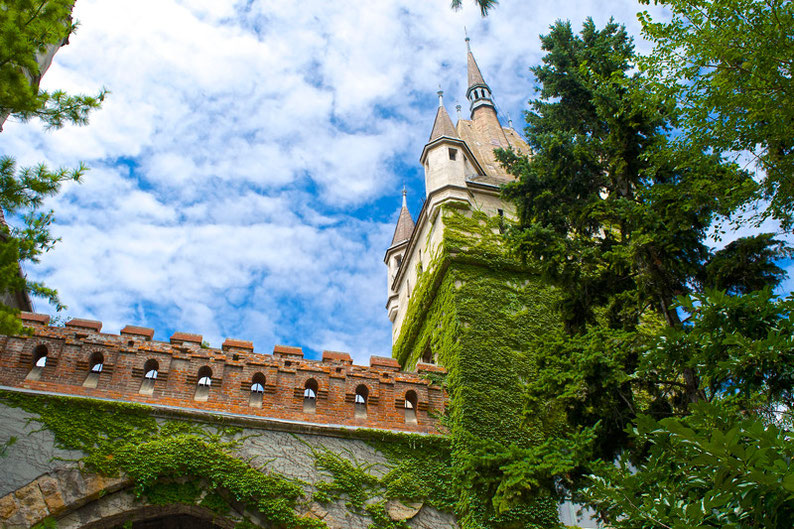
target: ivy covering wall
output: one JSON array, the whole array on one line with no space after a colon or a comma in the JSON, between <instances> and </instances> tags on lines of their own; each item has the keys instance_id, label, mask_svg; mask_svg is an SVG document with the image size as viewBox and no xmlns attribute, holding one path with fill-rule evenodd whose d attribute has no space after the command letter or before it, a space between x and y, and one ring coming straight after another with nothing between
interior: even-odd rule
<instances>
[{"instance_id":1,"label":"ivy covering wall","mask_svg":"<svg viewBox=\"0 0 794 529\"><path fill-rule=\"evenodd\" d=\"M400 335L392 352L404 368L411 369L428 351L449 371L445 381L450 400L446 420L451 435L453 472L456 489L456 513L463 529L555 527L559 525L557 499L553 491L554 470L559 457L546 440L559 422L551 410L539 410L530 415L523 414L522 385L533 374L529 366L534 344L548 332L559 329L561 323L554 310L556 299L554 290L540 283L532 268L508 253L502 234L504 221L499 217L491 217L462 205L442 205L444 232L443 242L412 294ZM529 497L503 498L497 489L497 478L514 471L516 479L536 479L545 473L547 479L540 479ZM516 454L533 468L531 478L519 469L507 467Z\"/></svg>"},{"instance_id":2,"label":"ivy covering wall","mask_svg":"<svg viewBox=\"0 0 794 529\"><path fill-rule=\"evenodd\" d=\"M39 427L52 433L58 448L80 451L83 455L79 460L87 471L107 476L123 475L130 479L134 493L150 505L186 504L203 507L222 519L231 520L238 529L261 527L288 529L320 529L328 526L325 522L306 514L309 504L343 501L349 511L370 520L369 529L399 529L408 527L404 521L392 521L384 507L389 500L414 501L449 513L453 507L449 440L442 436L425 436L373 430L358 430L346 432L350 439L367 443L385 457L386 463L379 463L379 472L373 472L373 464L357 460L352 452L337 453L322 447L322 438L314 438L315 444L310 445L297 433L294 438L308 446L314 458L316 473L321 479L312 485L304 481L263 468L256 468L241 455L240 448L246 439L258 435L256 430L235 427L230 418L218 417L206 422L154 418L153 409L143 405L78 398L0 391L0 403L33 413L31 431ZM57 521L47 518L40 527L57 527ZM239 515L240 511L255 514L250 519Z\"/></svg>"}]
</instances>

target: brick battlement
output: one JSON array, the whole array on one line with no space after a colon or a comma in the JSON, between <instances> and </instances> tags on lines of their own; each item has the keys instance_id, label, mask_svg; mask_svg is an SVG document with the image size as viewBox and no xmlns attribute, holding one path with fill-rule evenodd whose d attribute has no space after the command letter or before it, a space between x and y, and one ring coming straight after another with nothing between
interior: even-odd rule
<instances>
[{"instance_id":1,"label":"brick battlement","mask_svg":"<svg viewBox=\"0 0 794 529\"><path fill-rule=\"evenodd\" d=\"M354 366L348 353L324 350L321 361L305 360L301 348L276 345L272 354L255 354L252 342L226 339L221 349L201 347L202 335L176 332L168 342L153 341L153 329L127 326L117 335L101 333L102 322L75 318L61 327L48 326L49 316L22 312L21 318L33 334L26 336L0 336L0 385L12 387L181 408L249 415L319 424L338 425L440 434L436 416L443 412L446 400L444 390L422 374L445 371L441 367L421 363L417 373L400 372L396 359L372 356L369 366Z\"/></svg>"}]
</instances>

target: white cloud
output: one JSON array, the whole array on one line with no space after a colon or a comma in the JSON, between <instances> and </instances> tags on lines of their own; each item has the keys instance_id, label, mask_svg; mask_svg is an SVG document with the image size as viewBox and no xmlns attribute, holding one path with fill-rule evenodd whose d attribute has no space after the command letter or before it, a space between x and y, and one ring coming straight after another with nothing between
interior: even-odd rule
<instances>
[{"instance_id":1,"label":"white cloud","mask_svg":"<svg viewBox=\"0 0 794 529\"><path fill-rule=\"evenodd\" d=\"M454 115L455 102L465 105L465 50L462 27L467 25L477 59L504 113L510 112L517 127L532 91L528 68L542 57L537 37L559 18L571 18L576 29L588 13L603 25L611 14L636 34L639 5L630 0L543 3L503 0L485 20L469 0L461 12L450 11L447 0L424 2L391 1L349 4L310 0L297 4L272 0L233 3L204 0L78 0L75 14L82 25L44 78L44 85L93 94L105 85L112 93L87 127L43 133L38 124L8 124L0 138L0 149L29 164L73 165L83 159L93 168L81 186L69 185L51 204L58 218L54 231L63 241L29 273L59 289L71 316L100 318L111 333L129 323L154 327L160 340L177 330L202 333L216 347L227 336L254 341L258 350L268 352L275 342L349 351L364 365L369 354L390 354L390 325L385 312L385 271L381 260L391 235L402 182L408 183L414 205L425 192L417 160L432 124L438 84L445 89L448 109Z\"/></svg>"}]
</instances>

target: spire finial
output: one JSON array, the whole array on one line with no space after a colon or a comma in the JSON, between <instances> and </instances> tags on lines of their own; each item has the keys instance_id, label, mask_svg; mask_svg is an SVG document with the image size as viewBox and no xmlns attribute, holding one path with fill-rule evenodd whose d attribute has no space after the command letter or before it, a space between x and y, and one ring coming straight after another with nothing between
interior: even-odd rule
<instances>
[{"instance_id":1,"label":"spire finial","mask_svg":"<svg viewBox=\"0 0 794 529\"><path fill-rule=\"evenodd\" d=\"M462 108L460 104L456 104L457 119L460 120L462 119L462 115L461 112Z\"/></svg>"},{"instance_id":2,"label":"spire finial","mask_svg":"<svg viewBox=\"0 0 794 529\"><path fill-rule=\"evenodd\" d=\"M466 26L464 26L464 30L465 40L467 47L467 51L470 52L471 52L470 43L470 39L468 35Z\"/></svg>"},{"instance_id":3,"label":"spire finial","mask_svg":"<svg viewBox=\"0 0 794 529\"><path fill-rule=\"evenodd\" d=\"M443 95L444 93L442 89L441 91L441 87L439 84L439 89L437 92L439 99L439 107L442 107L443 105Z\"/></svg>"},{"instance_id":4,"label":"spire finial","mask_svg":"<svg viewBox=\"0 0 794 529\"><path fill-rule=\"evenodd\" d=\"M507 116L508 124L509 128L513 129L513 124L511 119L510 116L509 112L508 111Z\"/></svg>"},{"instance_id":5,"label":"spire finial","mask_svg":"<svg viewBox=\"0 0 794 529\"><path fill-rule=\"evenodd\" d=\"M405 185L403 186L402 195L402 206L403 208L407 208L407 199L406 201L407 191Z\"/></svg>"}]
</instances>

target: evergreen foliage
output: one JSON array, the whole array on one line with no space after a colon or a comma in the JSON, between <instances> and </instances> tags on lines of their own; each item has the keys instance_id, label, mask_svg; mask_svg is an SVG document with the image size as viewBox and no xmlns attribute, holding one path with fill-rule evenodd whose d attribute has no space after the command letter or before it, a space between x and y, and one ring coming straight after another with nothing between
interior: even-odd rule
<instances>
[{"instance_id":1,"label":"evergreen foliage","mask_svg":"<svg viewBox=\"0 0 794 529\"><path fill-rule=\"evenodd\" d=\"M48 128L59 128L68 123L82 125L87 122L89 112L99 107L105 95L104 89L97 96L69 95L61 91L48 92L40 89L39 84L41 77L40 60L65 42L76 27L70 17L75 0L16 0L12 2L0 0L0 130L5 119L26 121L37 117ZM4 222L0 224L0 293L10 297L25 292L43 297L61 309L56 292L39 283L27 280L18 265L27 261L35 262L57 242L48 231L53 218L53 212L41 210L44 199L57 193L62 183L68 181L78 181L87 168L49 170L44 164L29 168L19 168L12 157L1 155L0 160L0 207L9 221L21 220L21 227L10 227ZM0 334L14 334L22 332L22 325L16 316L18 311L0 303Z\"/></svg>"},{"instance_id":2,"label":"evergreen foliage","mask_svg":"<svg viewBox=\"0 0 794 529\"><path fill-rule=\"evenodd\" d=\"M628 74L635 60L632 43L622 27L612 21L600 31L589 18L575 37L569 23L558 22L542 40L545 63L532 69L542 87L528 114L527 138L534 152L530 161L507 151L500 158L520 180L507 188L507 196L517 201L520 218L514 241L521 255L540 264L544 278L561 289L563 317L570 332L578 333L595 321L599 308L613 328L634 329L648 310L659 312L669 325L678 325L677 314L669 309L675 297L689 290L691 282L712 256L705 241L709 227L720 216L726 216L751 197L756 188L752 179L737 167L697 147L685 148L668 140L674 111L645 91L639 74Z\"/></svg>"},{"instance_id":3,"label":"evergreen foliage","mask_svg":"<svg viewBox=\"0 0 794 529\"><path fill-rule=\"evenodd\" d=\"M654 51L639 63L651 82L653 92L677 105L681 112L682 143L694 143L704 148L737 153L751 153L765 174L762 191L770 203L767 214L782 221L786 229L794 228L794 137L791 133L794 123L794 81L792 75L794 51L794 4L788 0L654 0L654 4L663 7L672 14L670 20L654 21L647 12L640 13L644 37L654 43ZM651 0L639 0L647 5Z\"/></svg>"},{"instance_id":4,"label":"evergreen foliage","mask_svg":"<svg viewBox=\"0 0 794 529\"><path fill-rule=\"evenodd\" d=\"M700 400L681 412L662 419L650 412L640 413L628 431L632 444L643 452L630 465L628 457L592 464L593 474L583 496L611 526L622 528L683 528L687 527L790 528L794 519L794 483L791 409L794 404L794 298L776 301L767 289L741 296L729 296L719 292L682 299L682 308L691 314L691 325L681 330L669 329L646 351L635 377L670 381L666 385L681 383L676 377L686 365L694 369L699 377Z\"/></svg>"},{"instance_id":5,"label":"evergreen foliage","mask_svg":"<svg viewBox=\"0 0 794 529\"><path fill-rule=\"evenodd\" d=\"M630 74L637 58L623 28L612 22L599 31L590 19L576 36L568 23L558 22L543 39L544 64L533 69L541 88L527 116L527 136L534 153L530 159L501 151L500 158L519 180L505 190L518 206L519 222L510 235L513 248L559 290L559 305L566 328L548 333L527 358L533 376L525 386L524 420L536 420L540 410L556 410L562 420L546 441L566 441L562 453L572 456L560 466L556 486L592 506L606 525L616 527L790 527L794 503L790 489L792 377L792 299L779 300L771 292L786 274L773 262L790 251L769 233L740 239L715 252L705 244L709 228L754 197L757 188L751 177L707 144L671 134L682 115L665 92L659 92L638 73ZM532 488L531 478L516 480L505 474L499 483L503 495L520 496Z\"/></svg>"}]
</instances>

